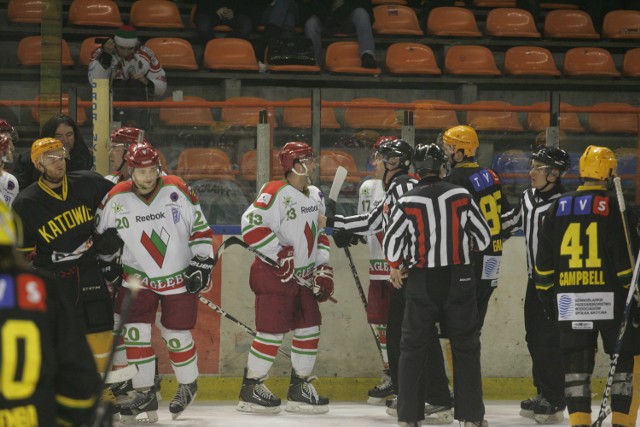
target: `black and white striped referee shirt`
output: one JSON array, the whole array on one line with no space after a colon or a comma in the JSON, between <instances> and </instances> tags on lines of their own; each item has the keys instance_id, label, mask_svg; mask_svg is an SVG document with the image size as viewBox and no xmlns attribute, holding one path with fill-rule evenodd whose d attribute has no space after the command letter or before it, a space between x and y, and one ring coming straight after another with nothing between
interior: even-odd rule
<instances>
[{"instance_id":1,"label":"black and white striped referee shirt","mask_svg":"<svg viewBox=\"0 0 640 427\"><path fill-rule=\"evenodd\" d=\"M566 191L562 185L556 185L551 190L544 192L531 188L524 191L521 197L520 202L517 206L502 215L502 224L503 230L513 234L519 231L523 231L525 237L528 277L533 279L533 270L535 266L535 258L538 247L538 233L544 217L553 201Z\"/></svg>"},{"instance_id":2,"label":"black and white striped referee shirt","mask_svg":"<svg viewBox=\"0 0 640 427\"><path fill-rule=\"evenodd\" d=\"M394 268L430 268L471 263L470 252L472 248L483 250L488 246L491 240L490 228L468 190L462 187L443 181L436 177L427 177L420 181L414 189L401 197L391 213L390 224L385 235L384 243L385 255L390 266Z\"/></svg>"}]
</instances>

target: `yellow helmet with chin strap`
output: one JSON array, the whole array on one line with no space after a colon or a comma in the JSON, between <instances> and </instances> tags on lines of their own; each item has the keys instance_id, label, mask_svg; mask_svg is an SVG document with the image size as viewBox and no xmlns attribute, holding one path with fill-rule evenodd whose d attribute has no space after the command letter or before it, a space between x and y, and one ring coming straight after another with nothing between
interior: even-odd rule
<instances>
[{"instance_id":1,"label":"yellow helmet with chin strap","mask_svg":"<svg viewBox=\"0 0 640 427\"><path fill-rule=\"evenodd\" d=\"M586 148L579 161L579 170L581 178L588 178L598 180L606 180L611 177L615 176L617 167L617 160L612 150L606 147L605 147L591 145Z\"/></svg>"},{"instance_id":2,"label":"yellow helmet with chin strap","mask_svg":"<svg viewBox=\"0 0 640 427\"><path fill-rule=\"evenodd\" d=\"M13 247L21 245L21 224L17 215L4 203L0 201L0 246L11 246Z\"/></svg>"},{"instance_id":3,"label":"yellow helmet with chin strap","mask_svg":"<svg viewBox=\"0 0 640 427\"><path fill-rule=\"evenodd\" d=\"M65 150L63 142L57 139L49 137L45 137L34 141L31 147L31 159L34 165L37 167L43 155L48 152L55 150ZM66 157L66 151L65 154Z\"/></svg>"},{"instance_id":4,"label":"yellow helmet with chin strap","mask_svg":"<svg viewBox=\"0 0 640 427\"><path fill-rule=\"evenodd\" d=\"M472 127L465 125L460 125L450 128L445 131L442 137L442 142L454 148L454 151L463 150L465 156L471 157L474 156L479 144L477 133Z\"/></svg>"}]
</instances>

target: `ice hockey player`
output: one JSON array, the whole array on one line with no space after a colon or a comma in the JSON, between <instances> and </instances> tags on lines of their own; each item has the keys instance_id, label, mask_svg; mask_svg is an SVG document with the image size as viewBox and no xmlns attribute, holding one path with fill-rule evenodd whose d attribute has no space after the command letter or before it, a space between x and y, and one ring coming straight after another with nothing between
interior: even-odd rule
<instances>
[{"instance_id":1,"label":"ice hockey player","mask_svg":"<svg viewBox=\"0 0 640 427\"><path fill-rule=\"evenodd\" d=\"M132 380L136 393L129 405L121 409L122 422L156 422L158 405L154 387L155 354L151 344L151 328L155 321L158 304L162 305L161 333L169 351L169 355L179 386L176 394L169 406L173 419L177 418L196 397L198 372L196 347L191 334L197 319L198 292L209 285L214 264L211 230L200 208L197 197L186 183L176 176L161 176L158 152L147 142L129 145L125 159L132 179L117 184L104 199L96 215L96 231L100 236L115 228L124 243L120 262L123 270L123 288L117 293L116 308L120 305L127 294L129 280L142 280L142 287L134 302L126 326L125 343L128 361L138 366L139 372Z\"/></svg>"},{"instance_id":2,"label":"ice hockey player","mask_svg":"<svg viewBox=\"0 0 640 427\"><path fill-rule=\"evenodd\" d=\"M138 128L132 127L123 127L113 131L110 136L109 159L111 173L104 178L116 183L130 179L129 170L126 164L125 156L130 145L141 142L149 143L144 131Z\"/></svg>"},{"instance_id":3,"label":"ice hockey player","mask_svg":"<svg viewBox=\"0 0 640 427\"><path fill-rule=\"evenodd\" d=\"M17 139L17 133L11 124L5 119L0 118L0 191L1 201L5 203L6 205L11 206L20 189L16 177L4 169L6 164L13 162L13 155L15 139Z\"/></svg>"},{"instance_id":4,"label":"ice hockey player","mask_svg":"<svg viewBox=\"0 0 640 427\"><path fill-rule=\"evenodd\" d=\"M324 196L316 186L311 185L311 179L317 167L317 159L311 147L303 142L287 142L280 152L279 159L285 174L285 179L265 184L254 202L244 213L241 220L244 241L278 263L279 267L275 268L256 257L251 267L249 281L250 288L255 294L256 336L250 349L240 394L238 411L276 413L281 411L281 400L274 395L264 383L286 333L293 331L291 356L292 370L285 411L314 414L329 412L329 399L319 396L312 382L317 378L311 375L316 361L320 336L321 315L318 303L326 301L333 293L333 271L329 264L329 241L319 223L319 216L325 212ZM313 290L300 284L298 278L314 284Z\"/></svg>"}]
</instances>

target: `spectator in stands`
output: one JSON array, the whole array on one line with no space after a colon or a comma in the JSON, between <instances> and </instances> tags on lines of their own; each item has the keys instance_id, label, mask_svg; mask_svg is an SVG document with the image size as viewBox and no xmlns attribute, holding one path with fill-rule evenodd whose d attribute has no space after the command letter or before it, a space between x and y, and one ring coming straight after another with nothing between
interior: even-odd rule
<instances>
[{"instance_id":1,"label":"spectator in stands","mask_svg":"<svg viewBox=\"0 0 640 427\"><path fill-rule=\"evenodd\" d=\"M252 20L248 13L250 3L246 0L196 0L196 10L194 19L197 31L200 38L205 46L214 36L213 27L220 25L228 25L232 30L228 37L247 39L252 31L253 25Z\"/></svg>"},{"instance_id":2,"label":"spectator in stands","mask_svg":"<svg viewBox=\"0 0 640 427\"><path fill-rule=\"evenodd\" d=\"M167 85L165 72L152 50L142 45L138 39L137 31L132 26L121 26L116 32L114 37L105 39L103 44L93 52L88 72L89 81L100 78L107 78L111 80L114 101L152 101L155 96L161 96L165 93ZM114 112L114 120L120 121L122 126L131 126L149 130L149 114L147 109L125 109Z\"/></svg>"},{"instance_id":3,"label":"spectator in stands","mask_svg":"<svg viewBox=\"0 0 640 427\"><path fill-rule=\"evenodd\" d=\"M276 42L280 39L290 39L294 37L295 33L295 26L299 19L299 6L297 0L274 0L267 5L262 14L261 23L265 26L262 39L256 46L256 56L260 62L265 62L264 58L266 49L269 44Z\"/></svg>"},{"instance_id":4,"label":"spectator in stands","mask_svg":"<svg viewBox=\"0 0 640 427\"><path fill-rule=\"evenodd\" d=\"M324 64L324 58L321 37L339 32L344 33L357 33L361 63L364 68L377 68L377 62L374 55L375 46L372 28L373 16L371 0L334 0L330 1L318 0L309 0L304 2L306 11L309 15L304 24L305 35L312 40L316 61L321 68Z\"/></svg>"},{"instance_id":5,"label":"spectator in stands","mask_svg":"<svg viewBox=\"0 0 640 427\"><path fill-rule=\"evenodd\" d=\"M84 141L76 123L72 118L64 114L60 113L51 117L42 127L39 138L52 137L62 141L70 157L67 161L67 171L90 170L93 168L93 155L89 147ZM35 167L31 160L30 152L19 155L15 162L13 172L18 181L20 190L25 188L30 184L38 180L41 174Z\"/></svg>"}]
</instances>

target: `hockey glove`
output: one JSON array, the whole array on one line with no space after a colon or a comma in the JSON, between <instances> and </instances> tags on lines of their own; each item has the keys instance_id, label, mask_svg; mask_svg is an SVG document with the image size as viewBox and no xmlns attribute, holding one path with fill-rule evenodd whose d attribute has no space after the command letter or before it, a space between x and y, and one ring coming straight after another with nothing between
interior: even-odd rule
<instances>
[{"instance_id":1,"label":"hockey glove","mask_svg":"<svg viewBox=\"0 0 640 427\"><path fill-rule=\"evenodd\" d=\"M278 259L278 267L276 267L275 275L284 283L289 282L293 278L294 272L294 250L292 246L285 246L277 253Z\"/></svg>"},{"instance_id":2,"label":"hockey glove","mask_svg":"<svg viewBox=\"0 0 640 427\"><path fill-rule=\"evenodd\" d=\"M343 248L359 244L360 243L364 243L365 241L363 236L358 235L348 232L344 230L338 230L334 229L333 234L333 238L335 243L338 248Z\"/></svg>"},{"instance_id":3,"label":"hockey glove","mask_svg":"<svg viewBox=\"0 0 640 427\"><path fill-rule=\"evenodd\" d=\"M121 250L124 245L123 241L120 237L116 228L109 228L103 234L95 236L94 248L97 254L102 255L109 256L113 255L117 253Z\"/></svg>"},{"instance_id":4,"label":"hockey glove","mask_svg":"<svg viewBox=\"0 0 640 427\"><path fill-rule=\"evenodd\" d=\"M557 322L558 317L556 297L555 292L551 291L538 291L538 296L543 306L544 311L549 321L553 322L553 323Z\"/></svg>"},{"instance_id":5,"label":"hockey glove","mask_svg":"<svg viewBox=\"0 0 640 427\"><path fill-rule=\"evenodd\" d=\"M320 302L327 301L332 295L334 291L333 268L327 265L320 265L315 268L313 278L314 287L313 289L316 300Z\"/></svg>"},{"instance_id":6,"label":"hockey glove","mask_svg":"<svg viewBox=\"0 0 640 427\"><path fill-rule=\"evenodd\" d=\"M210 257L204 258L196 255L191 260L185 274L186 278L186 288L189 293L196 294L209 285L211 281L212 271L216 263L215 259Z\"/></svg>"},{"instance_id":7,"label":"hockey glove","mask_svg":"<svg viewBox=\"0 0 640 427\"><path fill-rule=\"evenodd\" d=\"M123 269L121 264L117 262L109 261L99 261L99 265L103 276L106 282L106 284L115 288L121 286L122 282Z\"/></svg>"}]
</instances>

